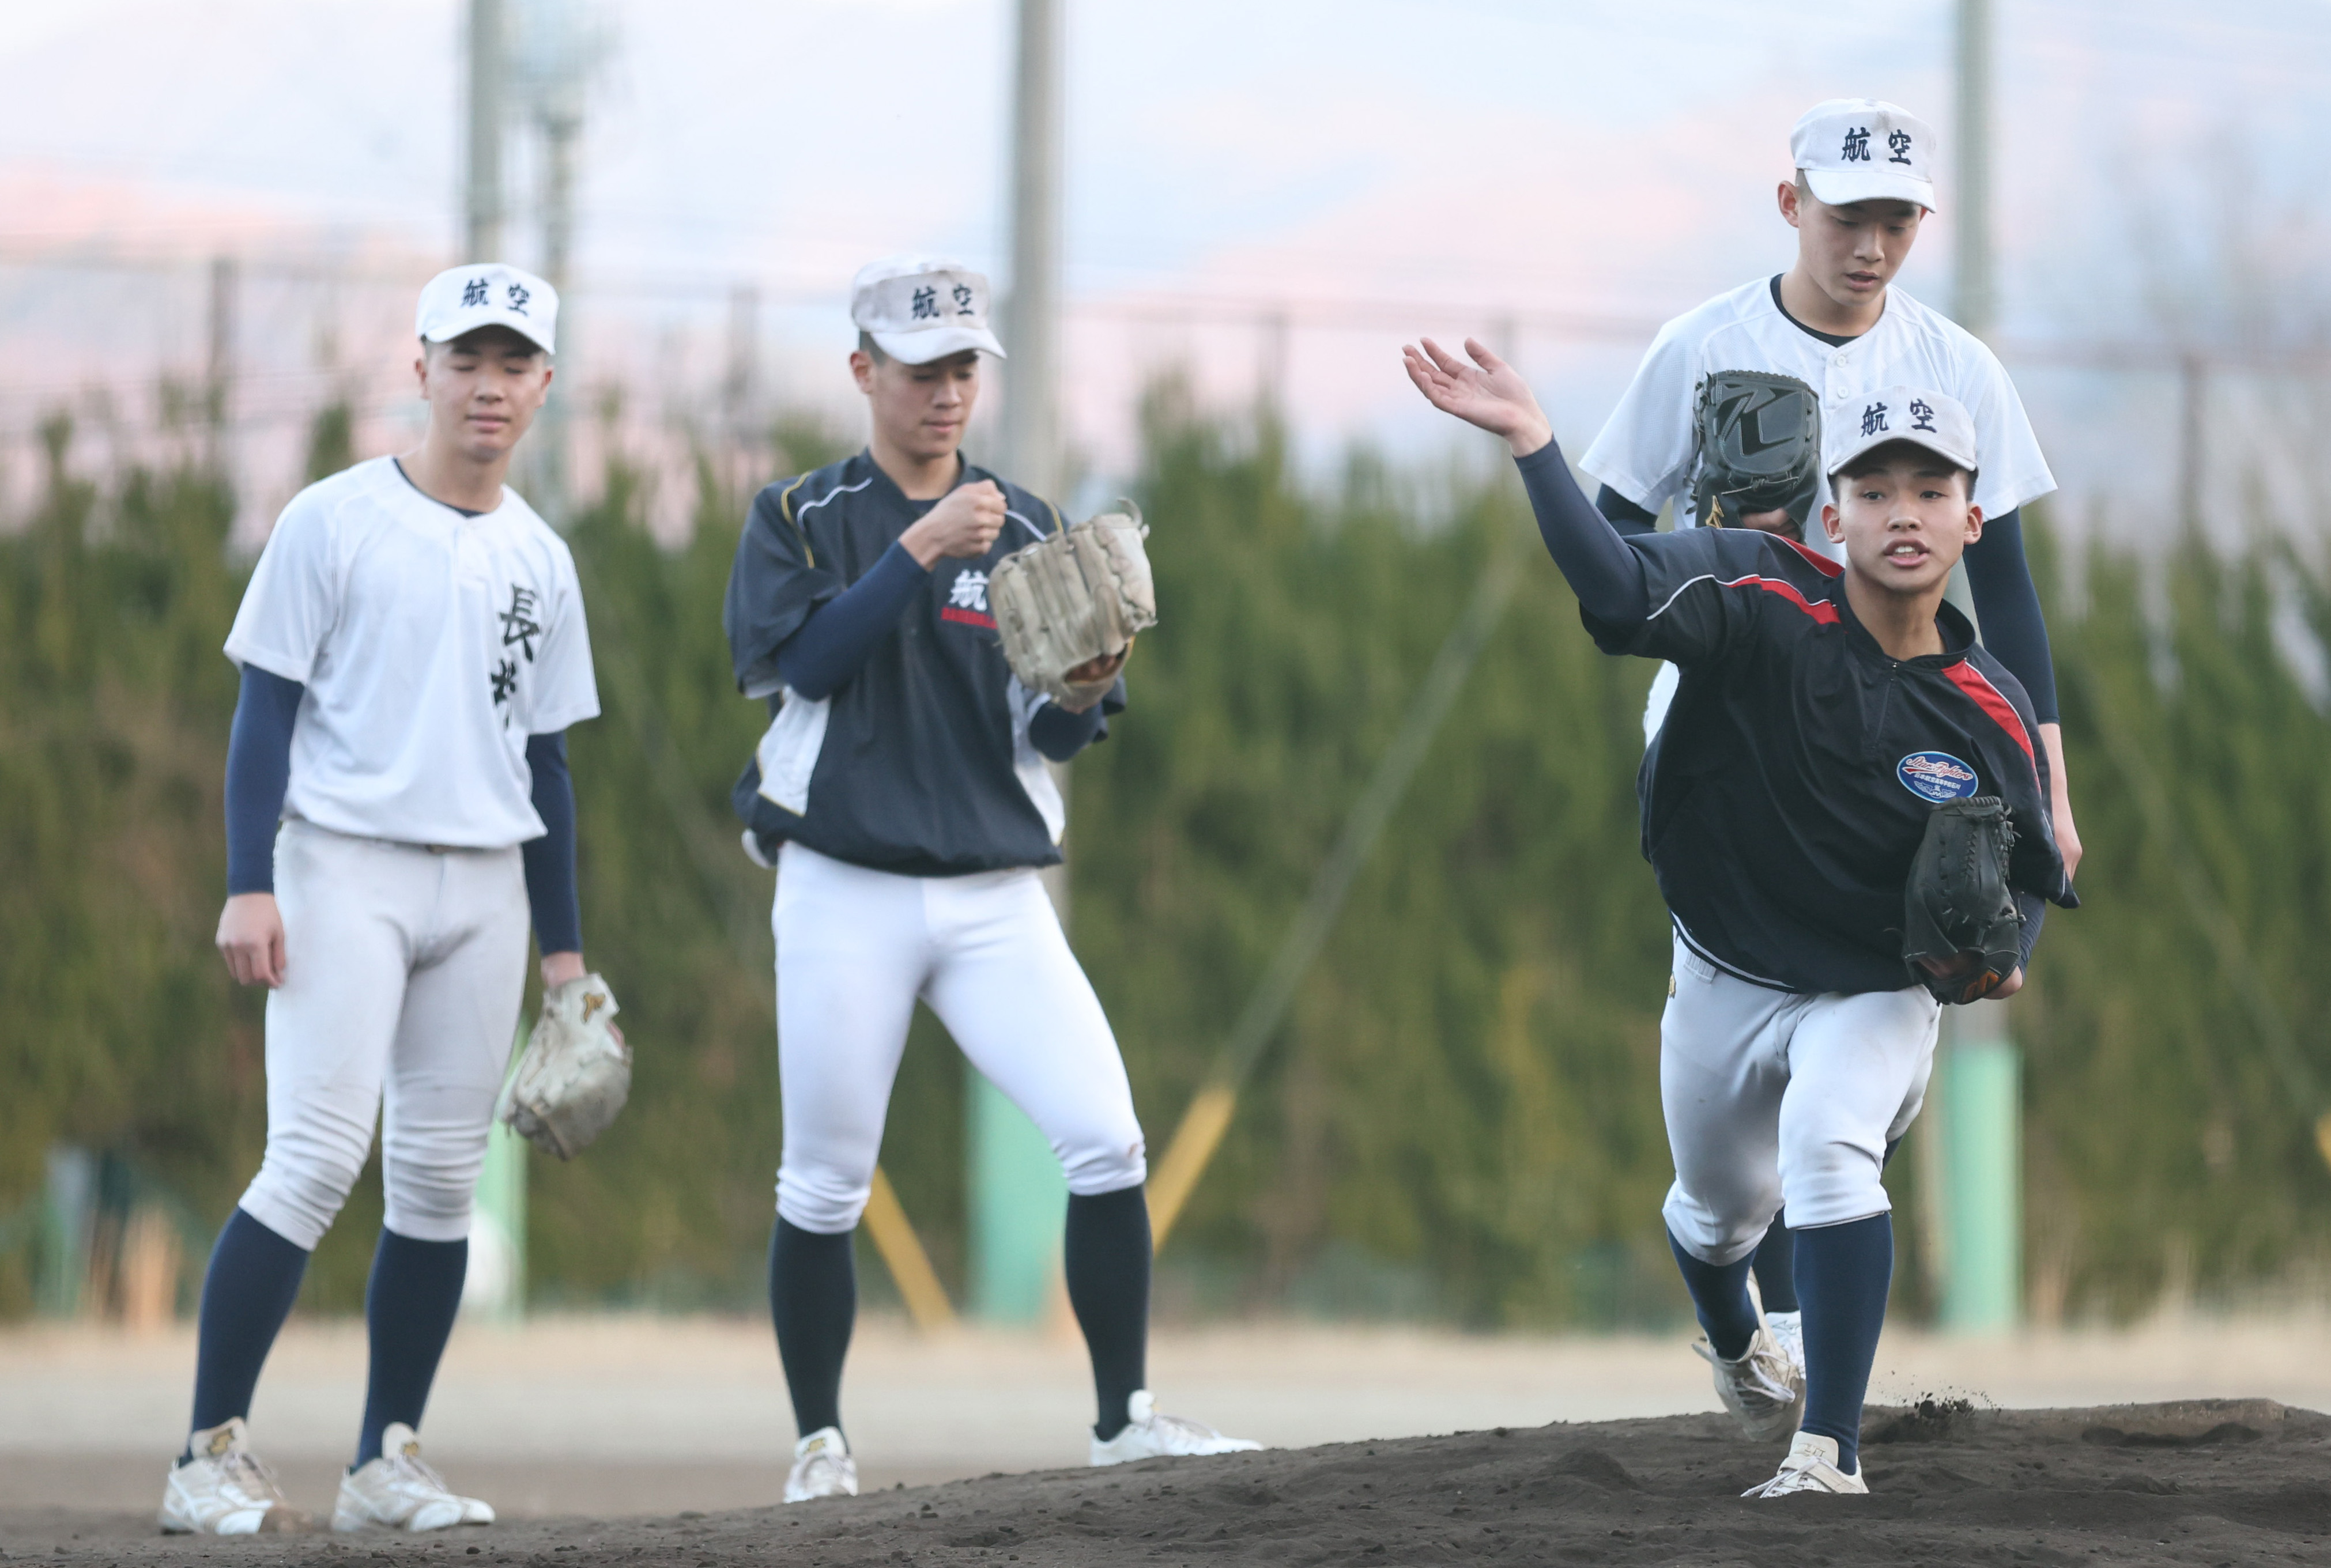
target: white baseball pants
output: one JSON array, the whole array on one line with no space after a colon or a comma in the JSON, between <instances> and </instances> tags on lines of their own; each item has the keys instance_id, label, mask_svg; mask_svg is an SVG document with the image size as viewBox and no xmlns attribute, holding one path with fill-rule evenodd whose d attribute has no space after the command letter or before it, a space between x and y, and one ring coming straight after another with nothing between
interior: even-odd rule
<instances>
[{"instance_id":1,"label":"white baseball pants","mask_svg":"<svg viewBox=\"0 0 2331 1568\"><path fill-rule=\"evenodd\" d=\"M1069 946L1036 870L1022 869L952 878L910 877L856 867L788 841L780 853L774 913L784 1144L776 1190L778 1213L800 1229L830 1235L854 1228L868 1199L893 1083L917 999L930 1006L972 1064L1036 1123L1061 1163L1070 1193L1096 1196L1146 1181L1145 1146L1121 1057L1098 999Z\"/></svg>"},{"instance_id":2,"label":"white baseball pants","mask_svg":"<svg viewBox=\"0 0 2331 1568\"><path fill-rule=\"evenodd\" d=\"M276 895L285 928L286 979L266 1000L268 1136L262 1164L240 1206L284 1239L312 1250L337 1215L366 1159L376 1118L382 1122L386 1228L413 1240L446 1242L468 1237L472 1197L522 1001L530 913L519 849L442 851L339 834L295 820L280 830L275 851Z\"/></svg>"},{"instance_id":3,"label":"white baseball pants","mask_svg":"<svg viewBox=\"0 0 2331 1568\"><path fill-rule=\"evenodd\" d=\"M1921 1107L1936 1040L1940 1006L1922 986L1882 993L1800 994L1763 988L1718 971L1678 938L1674 947L1673 990L1661 1023L1661 1092L1676 1176L1662 1210L1669 1230L1688 1252L1713 1265L1728 1265L1753 1251L1784 1202L1792 1230L1851 1222L1891 1210L1880 1174L1887 1145L1906 1132Z\"/></svg>"}]
</instances>

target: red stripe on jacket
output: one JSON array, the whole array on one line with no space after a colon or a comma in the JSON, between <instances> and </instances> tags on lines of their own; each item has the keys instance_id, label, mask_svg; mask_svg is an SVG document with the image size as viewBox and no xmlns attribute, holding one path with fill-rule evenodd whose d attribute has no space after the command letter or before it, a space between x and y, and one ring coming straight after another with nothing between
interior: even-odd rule
<instances>
[{"instance_id":1,"label":"red stripe on jacket","mask_svg":"<svg viewBox=\"0 0 2331 1568\"><path fill-rule=\"evenodd\" d=\"M1827 600L1809 601L1793 585L1782 580L1753 575L1720 583L1721 587L1750 586L1780 595L1821 624L1838 624L1840 617L1835 605Z\"/></svg>"},{"instance_id":2,"label":"red stripe on jacket","mask_svg":"<svg viewBox=\"0 0 2331 1568\"><path fill-rule=\"evenodd\" d=\"M1776 540L1797 551L1808 563L1826 576L1833 579L1841 576L1843 568L1840 564L1821 554L1800 541L1783 535L1774 535Z\"/></svg>"},{"instance_id":3,"label":"red stripe on jacket","mask_svg":"<svg viewBox=\"0 0 2331 1568\"><path fill-rule=\"evenodd\" d=\"M1964 659L1947 667L1944 672L2015 740L2028 758L2036 762L2031 737L2010 699L1968 661Z\"/></svg>"}]
</instances>

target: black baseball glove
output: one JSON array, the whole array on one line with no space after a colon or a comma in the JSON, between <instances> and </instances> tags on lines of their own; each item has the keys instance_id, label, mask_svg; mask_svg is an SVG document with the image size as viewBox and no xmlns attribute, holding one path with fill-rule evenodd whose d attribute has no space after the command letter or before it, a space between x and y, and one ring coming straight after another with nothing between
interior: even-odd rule
<instances>
[{"instance_id":1,"label":"black baseball glove","mask_svg":"<svg viewBox=\"0 0 2331 1568\"><path fill-rule=\"evenodd\" d=\"M1982 1000L2013 975L2022 962L2022 917L2008 883L2009 863L2016 835L2001 798L1980 796L1942 803L1932 812L1906 885L1904 955L1910 975L1946 1005Z\"/></svg>"},{"instance_id":2,"label":"black baseball glove","mask_svg":"<svg viewBox=\"0 0 2331 1568\"><path fill-rule=\"evenodd\" d=\"M1708 375L1697 390L1695 418L1698 465L1695 482L1695 514L1701 526L1739 527L1741 516L1784 509L1789 516L1786 536L1802 541L1821 481L1822 429L1818 398L1807 384L1790 375L1728 369Z\"/></svg>"}]
</instances>

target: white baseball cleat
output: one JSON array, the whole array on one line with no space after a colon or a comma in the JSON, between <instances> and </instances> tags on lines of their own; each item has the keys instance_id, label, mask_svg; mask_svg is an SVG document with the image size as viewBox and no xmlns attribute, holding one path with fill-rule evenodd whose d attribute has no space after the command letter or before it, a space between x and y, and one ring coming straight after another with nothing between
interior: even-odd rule
<instances>
[{"instance_id":1,"label":"white baseball cleat","mask_svg":"<svg viewBox=\"0 0 2331 1568\"><path fill-rule=\"evenodd\" d=\"M1151 1392L1141 1389L1128 1398L1128 1424L1106 1442L1095 1436L1090 1441L1090 1464L1099 1468L1159 1457L1205 1456L1259 1450L1264 1446L1256 1441L1228 1437L1202 1422L1157 1413Z\"/></svg>"},{"instance_id":2,"label":"white baseball cleat","mask_svg":"<svg viewBox=\"0 0 2331 1568\"><path fill-rule=\"evenodd\" d=\"M1794 1385L1802 1389L1805 1381L1805 1360L1801 1312L1768 1313L1764 1315L1765 1325L1776 1347L1789 1365Z\"/></svg>"},{"instance_id":3,"label":"white baseball cleat","mask_svg":"<svg viewBox=\"0 0 2331 1568\"><path fill-rule=\"evenodd\" d=\"M224 1536L301 1532L309 1527L309 1520L288 1505L271 1469L249 1451L247 1422L239 1416L215 1427L193 1433L188 1444L194 1457L170 1469L157 1522L166 1534L208 1534Z\"/></svg>"},{"instance_id":4,"label":"white baseball cleat","mask_svg":"<svg viewBox=\"0 0 2331 1568\"><path fill-rule=\"evenodd\" d=\"M1835 1439L1799 1430L1775 1477L1741 1494L1745 1497L1768 1498L1801 1493L1866 1495L1869 1489L1859 1469L1850 1475L1838 1468L1839 1448Z\"/></svg>"},{"instance_id":5,"label":"white baseball cleat","mask_svg":"<svg viewBox=\"0 0 2331 1568\"><path fill-rule=\"evenodd\" d=\"M422 1533L465 1525L491 1525L497 1516L490 1504L452 1493L441 1476L420 1457L420 1445L414 1429L401 1422L390 1424L383 1432L381 1455L342 1478L332 1522L334 1532L353 1532L378 1526Z\"/></svg>"},{"instance_id":6,"label":"white baseball cleat","mask_svg":"<svg viewBox=\"0 0 2331 1568\"><path fill-rule=\"evenodd\" d=\"M1704 1338L1692 1348L1713 1366L1715 1389L1727 1410L1734 1416L1748 1437L1759 1440L1774 1440L1795 1429L1804 1386L1802 1373L1792 1366L1767 1330L1760 1327L1748 1347L1736 1361L1719 1358Z\"/></svg>"},{"instance_id":7,"label":"white baseball cleat","mask_svg":"<svg viewBox=\"0 0 2331 1568\"><path fill-rule=\"evenodd\" d=\"M833 1497L857 1497L858 1480L855 1463L843 1436L837 1427L826 1427L799 1440L784 1493L787 1505Z\"/></svg>"}]
</instances>

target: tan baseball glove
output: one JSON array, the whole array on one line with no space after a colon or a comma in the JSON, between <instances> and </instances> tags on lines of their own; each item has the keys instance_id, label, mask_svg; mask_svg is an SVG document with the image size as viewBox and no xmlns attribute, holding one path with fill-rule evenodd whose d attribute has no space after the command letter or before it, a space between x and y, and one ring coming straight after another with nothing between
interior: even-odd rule
<instances>
[{"instance_id":1,"label":"tan baseball glove","mask_svg":"<svg viewBox=\"0 0 2331 1568\"><path fill-rule=\"evenodd\" d=\"M542 1012L497 1107L499 1119L561 1161L570 1159L606 1130L626 1102L631 1084L632 1051L610 1026L618 1006L603 977L595 974L558 984L545 993Z\"/></svg>"},{"instance_id":2,"label":"tan baseball glove","mask_svg":"<svg viewBox=\"0 0 2331 1568\"><path fill-rule=\"evenodd\" d=\"M1142 541L1147 531L1133 501L1122 499L1116 508L1014 552L993 568L986 591L1007 661L1021 683L1074 710L1088 708L1113 685L1114 674L1099 681L1071 681L1069 675L1081 665L1124 652L1137 632L1156 623L1153 577Z\"/></svg>"}]
</instances>

